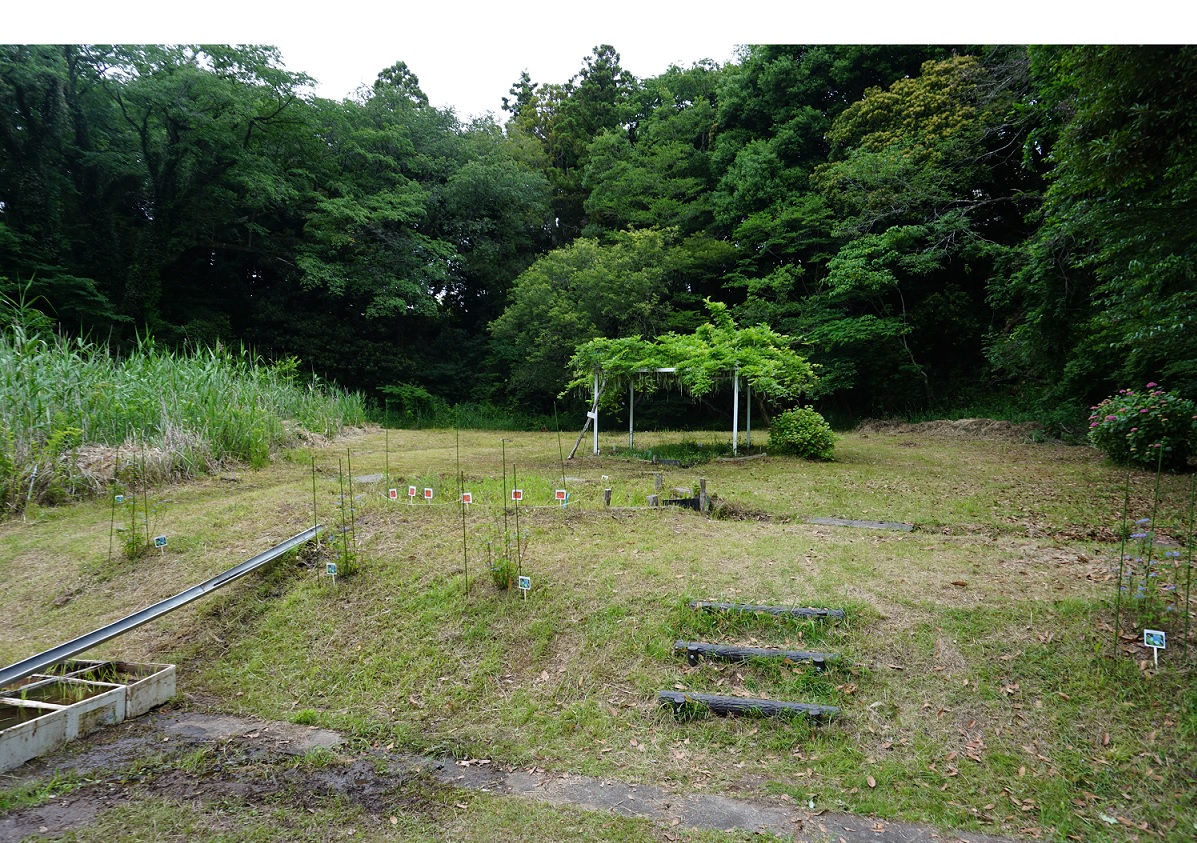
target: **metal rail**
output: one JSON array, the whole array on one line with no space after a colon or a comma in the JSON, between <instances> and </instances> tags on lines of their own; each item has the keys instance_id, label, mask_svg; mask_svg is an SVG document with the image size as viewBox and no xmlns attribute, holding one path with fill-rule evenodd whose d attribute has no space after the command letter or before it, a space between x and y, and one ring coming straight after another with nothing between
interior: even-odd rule
<instances>
[{"instance_id":1,"label":"metal rail","mask_svg":"<svg viewBox=\"0 0 1197 843\"><path fill-rule=\"evenodd\" d=\"M0 688L40 671L171 612L255 570L316 537L323 529L323 525L317 525L200 584L101 628L0 670Z\"/></svg>"}]
</instances>

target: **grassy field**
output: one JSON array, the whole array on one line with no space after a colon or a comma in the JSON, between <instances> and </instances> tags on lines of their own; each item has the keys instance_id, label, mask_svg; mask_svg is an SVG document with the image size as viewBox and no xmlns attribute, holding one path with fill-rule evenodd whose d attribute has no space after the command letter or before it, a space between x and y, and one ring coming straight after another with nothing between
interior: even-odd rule
<instances>
[{"instance_id":1,"label":"grassy field","mask_svg":"<svg viewBox=\"0 0 1197 843\"><path fill-rule=\"evenodd\" d=\"M311 525L314 517L335 529L351 517L359 571L335 582L323 574L331 551L302 553L106 646L99 655L178 663L184 705L335 728L365 747L386 747L642 782L684 792L788 798L804 806L1048 840L1191 840L1197 832L1197 694L1179 612L1151 619L1170 631L1158 670L1135 634L1114 652L1113 604L1126 475L1085 448L1033 442L996 430L979 439L947 424L846 434L831 464L765 458L678 469L588 454L563 464L557 434L371 430L317 450L291 451L264 469L229 472L150 491L153 532L169 535L167 551L126 560L108 500L29 511L0 527L1 664L15 661L188 587ZM472 795L469 822L452 810L430 811L375 828L376 839L486 839L498 828L547 840L577 839L578 813L542 806L518 812L507 799ZM664 688L837 705L844 714L831 724L707 716L678 720L655 699ZM679 638L829 651L840 657L825 673L801 665L689 663L672 647ZM696 614L691 599L844 608L846 620L831 624ZM1182 538L1190 507L1189 477L1165 476L1155 511L1158 534ZM720 517L643 507L659 470L666 494L692 492L703 477ZM519 541L530 592L497 589L486 566ZM112 823L153 824L164 806L149 796L101 818L81 839L101 839ZM593 828L593 839L674 840L667 829L623 820ZM805 515L908 522L913 532L810 525ZM1131 519L1152 515L1154 475L1132 475ZM170 821L198 823L190 834L219 839L202 808L191 806ZM283 801L278 810L299 839L325 839ZM257 816L230 820L246 840L278 821ZM525 500L503 515L514 472ZM637 447L681 439L679 434L638 434ZM432 502L408 503L407 486L434 489ZM476 502L461 516L458 474ZM569 489L569 507L554 505L554 489ZM350 481L354 477L390 472L391 480ZM604 449L627 444L613 435Z\"/></svg>"}]
</instances>

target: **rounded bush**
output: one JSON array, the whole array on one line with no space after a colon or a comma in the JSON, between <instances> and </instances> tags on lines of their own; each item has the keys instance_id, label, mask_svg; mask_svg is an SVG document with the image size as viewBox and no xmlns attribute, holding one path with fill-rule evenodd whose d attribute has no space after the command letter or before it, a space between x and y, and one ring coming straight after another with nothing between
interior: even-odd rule
<instances>
[{"instance_id":1,"label":"rounded bush","mask_svg":"<svg viewBox=\"0 0 1197 843\"><path fill-rule=\"evenodd\" d=\"M1089 438L1092 444L1116 462L1134 464L1153 469L1159 466L1168 469L1184 468L1197 443L1197 404L1163 390L1154 383L1148 383L1143 391L1124 389L1091 408Z\"/></svg>"},{"instance_id":2,"label":"rounded bush","mask_svg":"<svg viewBox=\"0 0 1197 843\"><path fill-rule=\"evenodd\" d=\"M772 453L798 456L806 459L819 460L832 460L834 456L835 435L823 417L811 407L795 408L775 416L771 422L768 449Z\"/></svg>"}]
</instances>

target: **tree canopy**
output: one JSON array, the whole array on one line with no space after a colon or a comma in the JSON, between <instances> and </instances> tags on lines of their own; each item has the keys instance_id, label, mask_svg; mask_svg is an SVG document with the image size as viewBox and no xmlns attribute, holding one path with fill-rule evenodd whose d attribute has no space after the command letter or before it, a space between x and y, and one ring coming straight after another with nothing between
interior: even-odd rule
<instances>
[{"instance_id":1,"label":"tree canopy","mask_svg":"<svg viewBox=\"0 0 1197 843\"><path fill-rule=\"evenodd\" d=\"M708 350L731 345L717 334L731 324L742 350L802 336L802 358L820 373L801 388L836 417L1000 406L1083 430L1085 407L1124 386L1151 381L1197 399L1196 250L1187 212L1194 199L1197 47L1088 47L752 45L726 65L704 60L641 80L624 69L616 46L600 43L565 80L516 79L498 118L467 121L429 104L415 69L399 58L342 102L314 97L306 74L287 70L274 47L215 45L0 45L0 294L41 303L60 331L101 338L117 350L148 334L172 347L246 343L266 357L294 358L323 377L382 397L411 387L450 402L488 401L536 411L549 409L578 371L570 365L582 343L643 362L648 336L655 355L672 342L689 389L701 392L725 363ZM763 394L775 386L748 361L729 361Z\"/></svg>"}]
</instances>

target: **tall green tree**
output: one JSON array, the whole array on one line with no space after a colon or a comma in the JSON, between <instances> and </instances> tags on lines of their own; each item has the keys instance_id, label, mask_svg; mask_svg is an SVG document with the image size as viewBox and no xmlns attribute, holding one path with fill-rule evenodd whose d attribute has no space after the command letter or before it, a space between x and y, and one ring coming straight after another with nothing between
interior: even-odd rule
<instances>
[{"instance_id":1,"label":"tall green tree","mask_svg":"<svg viewBox=\"0 0 1197 843\"><path fill-rule=\"evenodd\" d=\"M1191 397L1197 397L1197 337L1191 317L1197 301L1197 234L1188 222L1197 194L1197 107L1197 47L1091 46L1031 50L1035 90L1034 106L1043 128L1028 145L1028 155L1043 157L1053 166L1036 237L1027 246L1027 264L999 294L1017 308L1020 318L995 346L994 357L1001 366L1033 383L1045 405L1076 407L1074 421L1081 422L1085 406L1121 387L1153 380Z\"/></svg>"},{"instance_id":2,"label":"tall green tree","mask_svg":"<svg viewBox=\"0 0 1197 843\"><path fill-rule=\"evenodd\" d=\"M615 234L608 243L582 237L541 257L516 279L508 308L490 325L496 354L502 369L510 373L510 396L548 408L568 380L567 364L579 342L598 337L646 336L661 333L671 326L670 281L666 257L672 234L660 230L647 230Z\"/></svg>"},{"instance_id":3,"label":"tall green tree","mask_svg":"<svg viewBox=\"0 0 1197 843\"><path fill-rule=\"evenodd\" d=\"M806 313L806 335L822 353L814 355L827 367L829 385L863 387L874 403L870 410L903 409L960 401L981 384L985 363L982 338L995 317L990 300L991 287L1013 259L1027 230L1021 225L1025 192L1032 179L1002 168L1003 157L1018 159L1018 131L1010 116L1027 87L1025 74L998 73L977 56L956 56L924 64L918 77L900 79L887 88L873 88L836 118L827 136L832 145L832 161L815 169L814 182L840 222L836 231L844 239Z\"/></svg>"}]
</instances>

